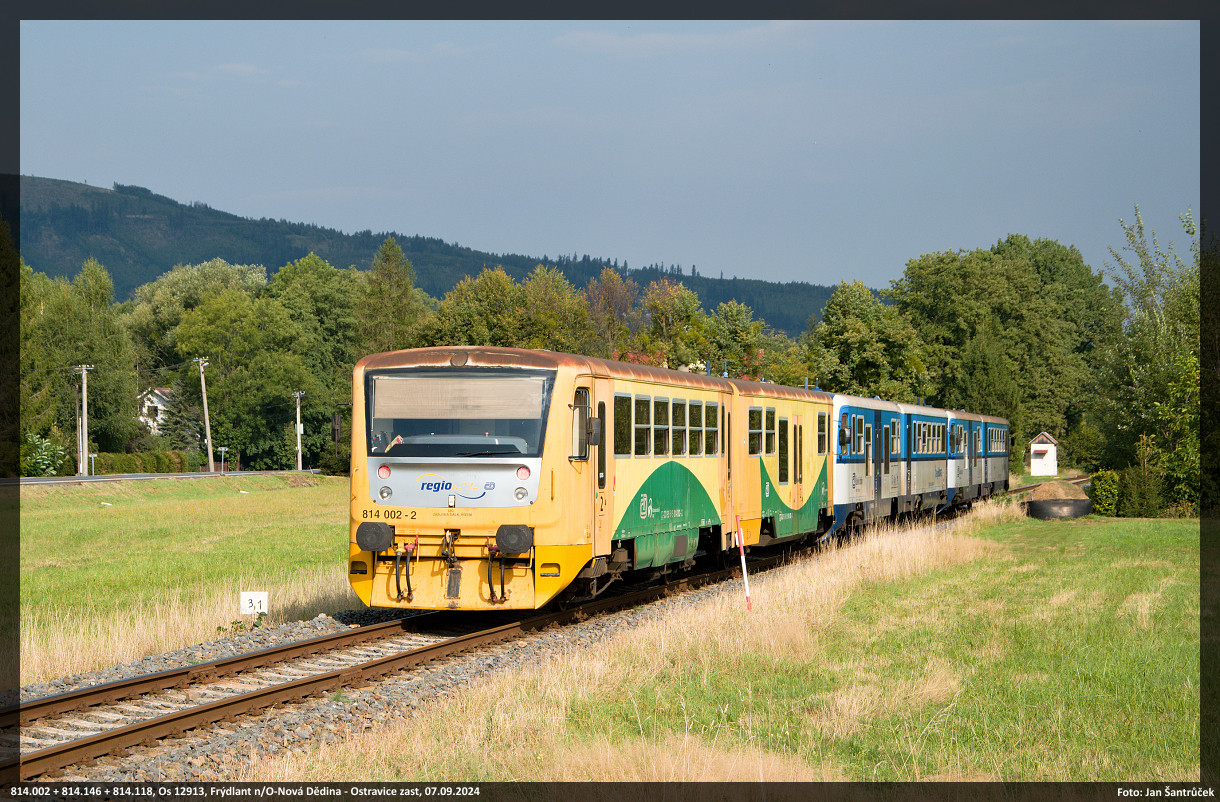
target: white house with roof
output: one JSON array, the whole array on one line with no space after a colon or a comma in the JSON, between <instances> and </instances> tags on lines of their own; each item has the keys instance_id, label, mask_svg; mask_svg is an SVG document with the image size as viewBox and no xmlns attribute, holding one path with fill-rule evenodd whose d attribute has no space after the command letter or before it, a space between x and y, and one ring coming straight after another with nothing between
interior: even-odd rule
<instances>
[{"instance_id":1,"label":"white house with roof","mask_svg":"<svg viewBox=\"0 0 1220 802\"><path fill-rule=\"evenodd\" d=\"M1044 431L1030 441L1030 476L1054 476L1058 475L1057 458L1057 440Z\"/></svg>"},{"instance_id":2,"label":"white house with roof","mask_svg":"<svg viewBox=\"0 0 1220 802\"><path fill-rule=\"evenodd\" d=\"M138 419L147 426L153 434L159 434L161 426L164 420L166 407L172 396L171 388L164 387L162 388L151 388L147 390L138 397L138 404L139 408Z\"/></svg>"}]
</instances>

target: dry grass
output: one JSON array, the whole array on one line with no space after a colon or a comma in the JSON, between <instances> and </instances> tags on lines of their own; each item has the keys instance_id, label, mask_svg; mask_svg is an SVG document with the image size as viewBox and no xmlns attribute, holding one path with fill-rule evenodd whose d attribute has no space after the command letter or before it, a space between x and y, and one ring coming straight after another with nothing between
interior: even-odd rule
<instances>
[{"instance_id":1,"label":"dry grass","mask_svg":"<svg viewBox=\"0 0 1220 802\"><path fill-rule=\"evenodd\" d=\"M750 720L713 720L687 710L687 700L678 691L674 726L663 725L648 712L662 707L641 688L685 688L696 694L763 661L830 662L820 642L845 600L862 584L908 576L977 558L996 549L996 544L970 536L978 528L1019 514L994 503L944 529L877 530L846 548L834 548L752 583L752 611L748 614L739 589L719 594L696 606L675 608L662 620L652 620L622 634L595 652L561 655L543 664L494 677L453 697L433 701L407 723L386 726L310 752L257 759L241 779L248 781L605 781L807 781L847 779L844 769L810 747L826 733L838 733L875 713L953 703L964 682L942 660L930 659L920 675L887 682L858 665L860 681L823 698L810 700L808 725L796 737L814 757L807 759L756 742ZM748 711L745 716L767 717L747 678L734 691L742 696L725 704ZM603 722L604 711L629 699L635 715L625 728ZM677 685L663 685L678 676Z\"/></svg>"},{"instance_id":2,"label":"dry grass","mask_svg":"<svg viewBox=\"0 0 1220 802\"><path fill-rule=\"evenodd\" d=\"M101 669L221 637L218 626L227 632L235 622L248 625L255 619L239 614L239 592L274 588L269 599L270 610L264 621L264 626L308 618L359 605L342 572L329 565L320 565L312 571L257 580L230 580L199 594L171 596L170 600L132 609L121 617L110 613L84 616L47 605L22 610L21 643L21 683L43 682L83 672Z\"/></svg>"}]
</instances>

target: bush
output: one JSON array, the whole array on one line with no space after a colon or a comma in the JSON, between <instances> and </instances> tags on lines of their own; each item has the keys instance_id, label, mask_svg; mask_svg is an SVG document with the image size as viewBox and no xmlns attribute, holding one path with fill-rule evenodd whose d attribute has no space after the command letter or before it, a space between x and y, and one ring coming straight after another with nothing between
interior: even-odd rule
<instances>
[{"instance_id":1,"label":"bush","mask_svg":"<svg viewBox=\"0 0 1220 802\"><path fill-rule=\"evenodd\" d=\"M99 453L95 461L96 475L110 475L140 473L166 473L189 472L200 465L197 459L192 469L192 458L197 452L158 451L154 452L120 453Z\"/></svg>"},{"instance_id":2,"label":"bush","mask_svg":"<svg viewBox=\"0 0 1220 802\"><path fill-rule=\"evenodd\" d=\"M1163 479L1161 472L1148 466L1133 465L1123 469L1120 475L1120 486L1118 504L1118 514L1123 517L1160 517L1164 506L1161 490Z\"/></svg>"},{"instance_id":3,"label":"bush","mask_svg":"<svg viewBox=\"0 0 1220 802\"><path fill-rule=\"evenodd\" d=\"M1094 502L1093 510L1097 515L1116 516L1118 509L1119 487L1119 475L1113 470L1103 470L1093 474L1090 496Z\"/></svg>"},{"instance_id":4,"label":"bush","mask_svg":"<svg viewBox=\"0 0 1220 802\"><path fill-rule=\"evenodd\" d=\"M44 477L55 476L68 457L66 449L48 439L31 432L26 432L20 448L20 470L22 476L37 477Z\"/></svg>"}]
</instances>

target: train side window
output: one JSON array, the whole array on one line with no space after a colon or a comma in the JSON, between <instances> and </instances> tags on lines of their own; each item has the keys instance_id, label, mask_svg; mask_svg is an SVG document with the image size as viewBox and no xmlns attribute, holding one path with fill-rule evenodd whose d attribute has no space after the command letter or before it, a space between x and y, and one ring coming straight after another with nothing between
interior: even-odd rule
<instances>
[{"instance_id":1,"label":"train side window","mask_svg":"<svg viewBox=\"0 0 1220 802\"><path fill-rule=\"evenodd\" d=\"M604 401L599 401L597 408L597 418L601 421L601 426L603 442L598 448L597 454L598 476L598 485L599 489L604 489L606 485L606 455L607 449L604 442L607 429L606 422L606 405Z\"/></svg>"},{"instance_id":2,"label":"train side window","mask_svg":"<svg viewBox=\"0 0 1220 802\"><path fill-rule=\"evenodd\" d=\"M682 456L686 454L686 444L687 432L686 428L687 418L686 401L674 400L671 405L672 417L672 444L671 453L675 456Z\"/></svg>"},{"instance_id":3,"label":"train side window","mask_svg":"<svg viewBox=\"0 0 1220 802\"><path fill-rule=\"evenodd\" d=\"M872 476L873 448L873 428L871 424L864 427L864 444L863 451L865 458L864 462L865 472L865 476Z\"/></svg>"},{"instance_id":4,"label":"train side window","mask_svg":"<svg viewBox=\"0 0 1220 802\"><path fill-rule=\"evenodd\" d=\"M883 475L889 475L891 466L891 449L892 443L891 428L888 424L883 427L883 435L881 441L881 447L883 450Z\"/></svg>"},{"instance_id":5,"label":"train side window","mask_svg":"<svg viewBox=\"0 0 1220 802\"><path fill-rule=\"evenodd\" d=\"M615 395L614 400L614 453L616 457L631 457L632 433L632 400L630 396L622 395Z\"/></svg>"},{"instance_id":6,"label":"train side window","mask_svg":"<svg viewBox=\"0 0 1220 802\"><path fill-rule=\"evenodd\" d=\"M766 423L765 428L765 443L767 455L776 455L776 409L767 407L765 419Z\"/></svg>"},{"instance_id":7,"label":"train side window","mask_svg":"<svg viewBox=\"0 0 1220 802\"><path fill-rule=\"evenodd\" d=\"M589 456L588 420L590 415L589 392L588 388L581 387L575 390L572 408L572 438L570 458L576 461L586 461Z\"/></svg>"},{"instance_id":8,"label":"train side window","mask_svg":"<svg viewBox=\"0 0 1220 802\"><path fill-rule=\"evenodd\" d=\"M689 452L691 456L698 456L702 454L704 448L703 441L703 413L702 402L691 401L688 408L689 414Z\"/></svg>"},{"instance_id":9,"label":"train side window","mask_svg":"<svg viewBox=\"0 0 1220 802\"><path fill-rule=\"evenodd\" d=\"M706 455L713 456L717 454L719 446L718 439L718 404L714 403L708 403L705 407L705 445L704 452Z\"/></svg>"},{"instance_id":10,"label":"train side window","mask_svg":"<svg viewBox=\"0 0 1220 802\"><path fill-rule=\"evenodd\" d=\"M670 438L669 425L669 404L668 399L655 399L653 405L654 418L653 423L654 455L663 457L669 453Z\"/></svg>"},{"instance_id":11,"label":"train side window","mask_svg":"<svg viewBox=\"0 0 1220 802\"><path fill-rule=\"evenodd\" d=\"M636 456L646 456L650 453L651 439L651 398L646 396L636 396L635 401L635 431L634 452Z\"/></svg>"},{"instance_id":12,"label":"train side window","mask_svg":"<svg viewBox=\"0 0 1220 802\"><path fill-rule=\"evenodd\" d=\"M817 451L818 455L825 455L827 450L827 424L828 422L827 413L823 412L818 412L817 435Z\"/></svg>"},{"instance_id":13,"label":"train side window","mask_svg":"<svg viewBox=\"0 0 1220 802\"><path fill-rule=\"evenodd\" d=\"M854 418L854 430L855 434L854 438L855 442L853 450L858 455L864 455L864 416L861 415Z\"/></svg>"},{"instance_id":14,"label":"train side window","mask_svg":"<svg viewBox=\"0 0 1220 802\"><path fill-rule=\"evenodd\" d=\"M901 454L901 428L900 419L896 418L891 421L892 429L892 438L891 451L893 455L897 456Z\"/></svg>"},{"instance_id":15,"label":"train side window","mask_svg":"<svg viewBox=\"0 0 1220 802\"><path fill-rule=\"evenodd\" d=\"M763 411L761 407L750 407L748 410L748 419L747 423L748 433L748 455L752 456L761 454L762 448Z\"/></svg>"},{"instance_id":16,"label":"train side window","mask_svg":"<svg viewBox=\"0 0 1220 802\"><path fill-rule=\"evenodd\" d=\"M778 452L779 464L778 471L780 484L787 484L789 480L789 439L788 420L785 418L780 418L778 424ZM768 411L768 414L774 414L773 411Z\"/></svg>"}]
</instances>

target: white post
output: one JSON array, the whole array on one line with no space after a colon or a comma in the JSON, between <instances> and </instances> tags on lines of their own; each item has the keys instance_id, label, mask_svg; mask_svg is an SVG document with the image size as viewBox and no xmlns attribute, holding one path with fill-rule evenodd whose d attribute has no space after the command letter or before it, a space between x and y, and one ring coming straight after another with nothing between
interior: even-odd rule
<instances>
[{"instance_id":1,"label":"white post","mask_svg":"<svg viewBox=\"0 0 1220 802\"><path fill-rule=\"evenodd\" d=\"M201 380L201 386L205 424L208 455L208 472L215 472L211 434L206 391L206 385L204 375L204 368L208 363L206 356L194 360L198 362Z\"/></svg>"},{"instance_id":2,"label":"white post","mask_svg":"<svg viewBox=\"0 0 1220 802\"><path fill-rule=\"evenodd\" d=\"M78 387L75 396L76 418L76 430L75 428L78 462L78 470L77 475L84 475L84 456L85 450L82 441L82 434L80 410L80 391Z\"/></svg>"},{"instance_id":3,"label":"white post","mask_svg":"<svg viewBox=\"0 0 1220 802\"><path fill-rule=\"evenodd\" d=\"M81 412L80 459L81 472L87 476L91 474L86 459L88 446L87 427L87 373L94 366L84 365L77 366L82 375L82 403Z\"/></svg>"},{"instance_id":4,"label":"white post","mask_svg":"<svg viewBox=\"0 0 1220 802\"><path fill-rule=\"evenodd\" d=\"M301 442L302 430L300 414L300 399L304 392L295 390L294 395L296 399L296 469L299 471L303 469L302 460L302 444Z\"/></svg>"}]
</instances>

